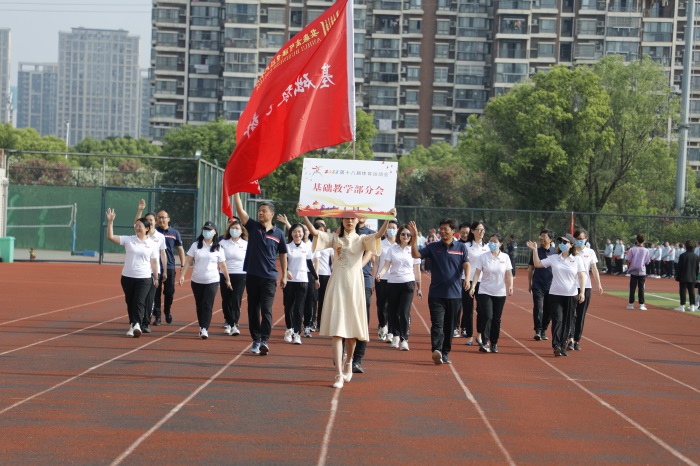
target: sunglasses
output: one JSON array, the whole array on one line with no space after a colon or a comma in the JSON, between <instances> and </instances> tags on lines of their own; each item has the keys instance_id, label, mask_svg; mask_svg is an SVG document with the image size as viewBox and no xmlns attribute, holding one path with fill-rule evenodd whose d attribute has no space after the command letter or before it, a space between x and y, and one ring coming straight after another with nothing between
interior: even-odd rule
<instances>
[{"instance_id":1,"label":"sunglasses","mask_svg":"<svg viewBox=\"0 0 700 466\"><path fill-rule=\"evenodd\" d=\"M406 232L402 233L399 235L402 237L410 237L412 236L411 233L404 233Z\"/></svg>"}]
</instances>

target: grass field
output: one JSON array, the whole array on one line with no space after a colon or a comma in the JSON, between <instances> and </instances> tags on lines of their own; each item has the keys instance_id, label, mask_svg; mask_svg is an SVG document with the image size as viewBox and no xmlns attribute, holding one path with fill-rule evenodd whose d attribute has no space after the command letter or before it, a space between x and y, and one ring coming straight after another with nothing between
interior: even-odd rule
<instances>
[{"instance_id":1,"label":"grass field","mask_svg":"<svg viewBox=\"0 0 700 466\"><path fill-rule=\"evenodd\" d=\"M649 305L667 309L673 309L679 305L679 297L678 293L666 292L645 292L645 300L647 305ZM617 297L624 298L628 298L628 291L607 291L606 293ZM688 314L700 316L700 312L685 312Z\"/></svg>"}]
</instances>

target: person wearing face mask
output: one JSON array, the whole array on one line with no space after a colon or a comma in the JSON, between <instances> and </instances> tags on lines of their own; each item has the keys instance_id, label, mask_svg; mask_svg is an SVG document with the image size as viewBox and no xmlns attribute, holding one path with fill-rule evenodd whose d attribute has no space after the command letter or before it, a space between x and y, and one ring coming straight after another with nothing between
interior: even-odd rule
<instances>
[{"instance_id":1,"label":"person wearing face mask","mask_svg":"<svg viewBox=\"0 0 700 466\"><path fill-rule=\"evenodd\" d=\"M568 234L557 238L558 253L541 260L537 254L537 243L528 240L527 245L533 252L532 256L535 268L552 268L552 284L549 291L550 314L552 323L552 345L555 357L567 356L566 347L568 335L577 301L582 303L585 299L585 270L573 244L575 240L572 235Z\"/></svg>"},{"instance_id":2,"label":"person wearing face mask","mask_svg":"<svg viewBox=\"0 0 700 466\"><path fill-rule=\"evenodd\" d=\"M420 259L413 258L410 244L411 238L411 233L406 224L398 229L398 239L387 252L382 268L377 274L378 281L387 275L388 315L390 326L395 332L390 346L405 351L409 351L408 339L410 331L410 312L415 291L422 300L420 265Z\"/></svg>"},{"instance_id":3,"label":"person wearing face mask","mask_svg":"<svg viewBox=\"0 0 700 466\"><path fill-rule=\"evenodd\" d=\"M474 279L480 283L478 291L471 289L469 293L473 296L477 292L478 312L482 312L483 332L481 336L482 344L478 350L487 353L498 353L497 344L500 336L501 320L503 310L507 296L513 296L513 283L512 264L508 254L501 252L502 238L499 234L492 234L487 244L489 252L478 257L474 266L475 270Z\"/></svg>"},{"instance_id":4,"label":"person wearing face mask","mask_svg":"<svg viewBox=\"0 0 700 466\"><path fill-rule=\"evenodd\" d=\"M220 246L224 253L226 260L226 266L231 289L226 285L227 281L222 272L220 276L220 290L222 298L222 305L225 322L225 334L233 336L240 336L239 323L243 292L245 288L246 276L243 265L247 248L247 232L238 217L233 217L228 224L228 228L223 238L220 242Z\"/></svg>"},{"instance_id":5,"label":"person wearing face mask","mask_svg":"<svg viewBox=\"0 0 700 466\"><path fill-rule=\"evenodd\" d=\"M467 328L462 328L460 334L460 328L462 311L466 306L465 304L469 298L469 291L462 291L462 299L459 308L455 315L453 338L457 338L461 337L466 338L471 337L473 332L468 331ZM470 223L463 223L459 225L459 233L461 243L467 243L470 231ZM469 340L466 344L470 344ZM462 280L464 280L463 276Z\"/></svg>"},{"instance_id":6,"label":"person wearing face mask","mask_svg":"<svg viewBox=\"0 0 700 466\"><path fill-rule=\"evenodd\" d=\"M315 306L316 308L315 316L313 320L315 323L315 331L319 329L322 316L322 311L325 299L325 294L331 273L331 257L333 253L332 248L328 248L314 252L314 267L319 277L318 299ZM319 231L328 232L325 221L323 218L316 218L314 221L314 227Z\"/></svg>"},{"instance_id":7,"label":"person wearing face mask","mask_svg":"<svg viewBox=\"0 0 700 466\"><path fill-rule=\"evenodd\" d=\"M227 288L232 289L232 285L228 273L225 254L220 245L216 225L210 221L206 221L203 226L200 234L187 252L184 266L179 281L179 286L183 285L187 271L194 263L191 281L191 287L195 301L196 310L199 326L199 338L208 339L208 329L211 323L213 305L219 287L220 275L224 276Z\"/></svg>"},{"instance_id":8,"label":"person wearing face mask","mask_svg":"<svg viewBox=\"0 0 700 466\"><path fill-rule=\"evenodd\" d=\"M167 279L167 269L163 269L163 265L167 263L166 245L165 236L156 230L156 216L152 212L142 216L147 218L150 224L147 234L148 239L159 252L159 267L160 273L158 277L158 283L162 283L162 281ZM146 306L143 320L141 327L143 333L151 333L151 320L154 307L154 301L157 288L155 283L149 291L146 301ZM141 218L143 210L145 210L146 204L144 199L141 199L139 203L135 222Z\"/></svg>"},{"instance_id":9,"label":"person wearing face mask","mask_svg":"<svg viewBox=\"0 0 700 466\"><path fill-rule=\"evenodd\" d=\"M319 286L318 277L314 269L312 261L313 256L311 243L303 241L304 231L301 224L296 223L288 230L287 257L288 264L287 277L287 282L283 289L284 310L287 329L284 336L284 341L293 343L297 345L301 345L302 318L309 285L309 272L313 274L314 285Z\"/></svg>"},{"instance_id":10,"label":"person wearing face mask","mask_svg":"<svg viewBox=\"0 0 700 466\"><path fill-rule=\"evenodd\" d=\"M549 292L552 281L552 271L548 268L535 268L533 259L534 253L530 259L528 267L528 292L532 293L533 305L533 320L535 333L534 338L535 341L548 340L546 333L547 328L550 322L550 315ZM556 253L553 243L553 232L548 229L541 229L539 237L540 244L535 254L542 260Z\"/></svg>"},{"instance_id":11,"label":"person wearing face mask","mask_svg":"<svg viewBox=\"0 0 700 466\"><path fill-rule=\"evenodd\" d=\"M596 265L598 261L595 251L586 246L587 240L587 233L585 229L579 229L574 232L576 254L581 260L583 264L586 278L585 297L584 301L577 303L574 316L574 323L570 330L569 339L567 349L579 351L581 348L579 343L581 339L587 310L590 302L592 286L590 274L592 274L598 290L598 294L602 295L604 291L600 279L599 272Z\"/></svg>"},{"instance_id":12,"label":"person wearing face mask","mask_svg":"<svg viewBox=\"0 0 700 466\"><path fill-rule=\"evenodd\" d=\"M332 346L333 360L337 371L333 388L340 388L352 379L354 370L352 357L355 353L356 341L369 341L366 285L362 270L365 254L380 254L380 239L390 224L386 220L376 233L360 234L360 221L356 218L343 218L340 233L321 232L312 225L307 217L302 217L304 222L314 237L313 248L317 251L332 247L334 252L333 261L333 268L326 292L323 313L324 317L321 322L320 335L332 337ZM344 340L347 357L343 361L343 342ZM391 213L394 217L396 210L392 208ZM296 210L301 210L300 204Z\"/></svg>"},{"instance_id":13,"label":"person wearing face mask","mask_svg":"<svg viewBox=\"0 0 700 466\"><path fill-rule=\"evenodd\" d=\"M393 219L389 221L389 226L386 231L385 236L381 241L381 254L374 258L376 265L372 270L373 278L375 282L377 314L378 318L378 337L380 341L387 341L391 343L396 329L390 325L387 311L388 299L387 289L388 287L387 277L384 275L380 277L379 271L383 269L388 252L396 242L398 230L398 222Z\"/></svg>"},{"instance_id":14,"label":"person wearing face mask","mask_svg":"<svg viewBox=\"0 0 700 466\"><path fill-rule=\"evenodd\" d=\"M159 268L158 259L159 251L146 236L150 226L150 221L144 217L138 219L134 224L135 235L128 236L122 235L113 235L113 224L117 213L109 207L106 213L107 223L107 239L116 244L124 246L126 254L124 266L122 270L121 283L127 307L130 324L126 336L137 338L142 334L141 324L146 314L146 300L151 287L158 285Z\"/></svg>"},{"instance_id":15,"label":"person wearing face mask","mask_svg":"<svg viewBox=\"0 0 700 466\"><path fill-rule=\"evenodd\" d=\"M474 264L479 256L489 251L488 246L482 241L486 230L482 221L476 221L471 224L469 233L466 244L468 251L469 261ZM462 329L466 329L465 337L467 338L466 345L472 346L473 340L473 318L475 301L471 293L462 294L462 302L463 312L461 325ZM483 322L481 321L478 307L480 303L476 302L476 327L477 335L476 340L478 345L482 347L481 333L483 329ZM470 283L470 287L465 287L465 289L475 288L475 294L478 294L479 286L479 282L473 280L475 268L471 267L471 276L462 278Z\"/></svg>"},{"instance_id":16,"label":"person wearing face mask","mask_svg":"<svg viewBox=\"0 0 700 466\"><path fill-rule=\"evenodd\" d=\"M260 204L258 211L258 221L251 218L244 208L238 192L234 196L234 202L238 216L248 232L248 246L244 263L244 269L246 273L246 287L248 302L248 313L249 329L253 342L250 352L254 354L266 355L270 352L268 342L272 328L272 309L276 289L278 274L276 263L276 258L278 254L281 272L280 285L283 289L287 280L287 251L284 233L272 223L275 211L274 206L271 202L264 202Z\"/></svg>"}]
</instances>

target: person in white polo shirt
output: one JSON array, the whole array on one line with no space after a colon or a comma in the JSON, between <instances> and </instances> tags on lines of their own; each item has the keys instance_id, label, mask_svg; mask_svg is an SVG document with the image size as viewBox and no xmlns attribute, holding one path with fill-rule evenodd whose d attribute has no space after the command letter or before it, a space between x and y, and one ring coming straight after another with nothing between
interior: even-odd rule
<instances>
[{"instance_id":1,"label":"person in white polo shirt","mask_svg":"<svg viewBox=\"0 0 700 466\"><path fill-rule=\"evenodd\" d=\"M557 238L557 243L558 254L554 254L544 259L540 259L536 253L537 249L537 243L528 240L527 245L533 252L534 268L552 268L553 279L549 292L550 313L552 324L552 345L555 357L567 356L566 347L566 342L577 302L583 302L585 298L585 285L586 281L584 263L576 256L577 252L574 246L574 236L567 234Z\"/></svg>"},{"instance_id":2,"label":"person in white polo shirt","mask_svg":"<svg viewBox=\"0 0 700 466\"><path fill-rule=\"evenodd\" d=\"M410 243L412 234L407 225L403 225L398 230L398 239L387 251L383 267L377 274L377 280L387 279L387 296L388 300L387 309L389 328L394 330L391 347L405 351L409 351L408 339L410 332L410 317L412 301L415 293L422 299L420 267L421 260L413 257Z\"/></svg>"},{"instance_id":3,"label":"person in white polo shirt","mask_svg":"<svg viewBox=\"0 0 700 466\"><path fill-rule=\"evenodd\" d=\"M587 311L590 302L592 286L590 274L592 274L597 286L598 294L602 295L604 291L600 279L599 272L596 265L598 261L595 251L586 246L587 239L587 231L584 229L579 229L574 232L576 254L582 261L586 278L585 298L583 302L578 303L575 310L574 322L570 329L568 344L566 349L580 351L581 348L579 343L581 339Z\"/></svg>"},{"instance_id":4,"label":"person in white polo shirt","mask_svg":"<svg viewBox=\"0 0 700 466\"><path fill-rule=\"evenodd\" d=\"M213 305L220 283L220 271L226 281L226 285L230 290L232 287L228 272L224 250L220 246L216 225L210 221L206 221L202 227L202 231L186 253L185 263L179 281L179 286L183 285L187 271L194 264L191 280L191 287L194 296L199 327L199 338L208 339L208 329L211 323Z\"/></svg>"},{"instance_id":5,"label":"person in white polo shirt","mask_svg":"<svg viewBox=\"0 0 700 466\"><path fill-rule=\"evenodd\" d=\"M498 353L497 345L500 335L501 319L506 297L513 295L513 284L512 265L509 255L501 251L502 245L502 237L498 234L492 234L487 245L489 253L482 254L475 260L475 272L473 278L479 285L478 291L473 288L469 291L473 298L475 292L479 311L482 315L481 319L483 327L479 351L487 353Z\"/></svg>"},{"instance_id":6,"label":"person in white polo shirt","mask_svg":"<svg viewBox=\"0 0 700 466\"><path fill-rule=\"evenodd\" d=\"M117 213L109 207L106 213L107 221L107 239L117 244L124 246L126 253L125 263L122 272L121 283L124 293L130 322L130 326L126 336L137 338L142 334L141 324L146 313L146 302L148 294L152 286L158 286L159 266L158 259L159 251L148 238L147 233L150 226L149 220L143 216L134 223L135 236L113 235L113 224Z\"/></svg>"},{"instance_id":7,"label":"person in white polo shirt","mask_svg":"<svg viewBox=\"0 0 700 466\"><path fill-rule=\"evenodd\" d=\"M286 328L284 341L298 345L302 344L301 340L302 322L305 304L309 286L318 286L319 282L312 263L313 256L312 243L303 241L304 230L301 224L297 223L290 226L287 236L287 282L283 286L283 297ZM309 272L312 273L314 282L309 285ZM311 336L309 325L307 336Z\"/></svg>"},{"instance_id":8,"label":"person in white polo shirt","mask_svg":"<svg viewBox=\"0 0 700 466\"><path fill-rule=\"evenodd\" d=\"M239 336L240 332L238 325L240 319L242 298L246 281L246 274L243 268L247 247L247 233L239 218L234 216L228 223L228 229L220 242L220 246L224 251L229 280L232 286L230 290L226 283L226 277L220 273L220 288L222 299L222 307L226 323L225 330L226 335Z\"/></svg>"}]
</instances>

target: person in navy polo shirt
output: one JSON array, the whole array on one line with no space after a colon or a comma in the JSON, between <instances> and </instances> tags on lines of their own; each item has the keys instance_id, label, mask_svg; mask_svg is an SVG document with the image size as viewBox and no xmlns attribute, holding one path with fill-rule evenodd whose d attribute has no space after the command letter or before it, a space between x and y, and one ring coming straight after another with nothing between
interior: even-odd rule
<instances>
[{"instance_id":1,"label":"person in navy polo shirt","mask_svg":"<svg viewBox=\"0 0 700 466\"><path fill-rule=\"evenodd\" d=\"M533 302L534 340L538 341L543 340L548 340L546 333L548 327L550 323L550 313L549 292L552 282L552 272L550 268L535 268L533 258L531 254L528 269L528 290L532 295ZM548 229L542 229L539 236L539 241L540 245L537 249L537 256L542 260L554 254L555 250L553 243L554 235L552 231Z\"/></svg>"},{"instance_id":2,"label":"person in navy polo shirt","mask_svg":"<svg viewBox=\"0 0 700 466\"><path fill-rule=\"evenodd\" d=\"M251 353L267 355L269 351L268 341L271 333L272 325L272 307L275 294L278 275L276 264L276 257L279 253L281 272L280 285L283 289L287 282L287 251L284 232L272 224L275 211L272 202L262 202L258 210L258 221L252 219L244 209L240 196L237 192L234 196L234 201L237 213L248 232L248 245L244 262L244 270L246 274L246 288L248 300L248 310L249 328L253 343Z\"/></svg>"},{"instance_id":3,"label":"person in navy polo shirt","mask_svg":"<svg viewBox=\"0 0 700 466\"><path fill-rule=\"evenodd\" d=\"M470 286L469 280L461 280L462 272L469 278L471 271L466 244L454 240L454 235L457 225L455 219L445 218L439 223L439 234L441 241L427 244L419 252L417 244L417 230L415 222L411 221L408 225L412 235L411 239L412 257L417 258L430 258L431 264L431 281L428 297L428 303L431 321L431 346L433 362L437 365L451 363L449 356L452 341L454 316L459 307L462 295L461 289L468 290Z\"/></svg>"},{"instance_id":4,"label":"person in navy polo shirt","mask_svg":"<svg viewBox=\"0 0 700 466\"><path fill-rule=\"evenodd\" d=\"M169 226L170 218L168 214L164 209L157 213L156 219L157 223L156 231L164 235L165 239L166 247L167 264L161 265L164 270L167 265L167 272L162 270L163 276L166 277L159 285L155 293L153 314L154 318L153 326L158 326L161 322L161 289L164 298L163 309L167 324L172 323L172 319L171 308L175 291L176 271L175 254L176 250L180 260L181 270L185 262L185 253L180 233L175 229ZM143 211L140 209L137 216ZM139 209L141 208L141 204L139 204Z\"/></svg>"}]
</instances>

